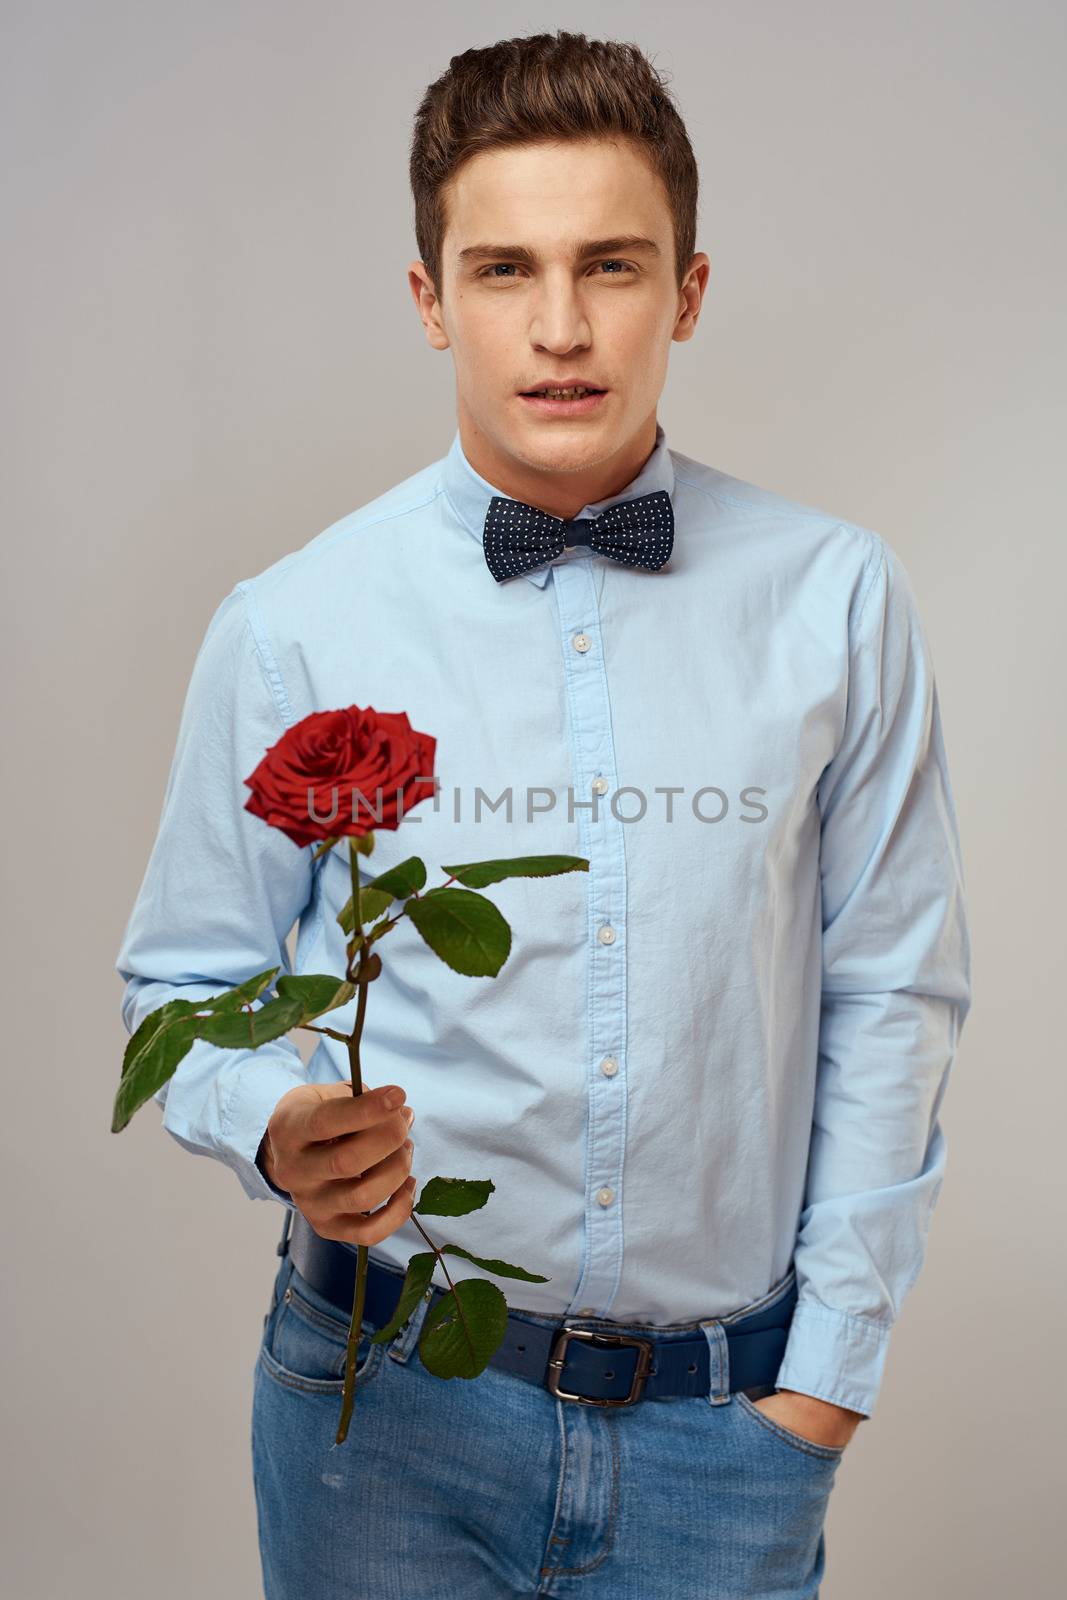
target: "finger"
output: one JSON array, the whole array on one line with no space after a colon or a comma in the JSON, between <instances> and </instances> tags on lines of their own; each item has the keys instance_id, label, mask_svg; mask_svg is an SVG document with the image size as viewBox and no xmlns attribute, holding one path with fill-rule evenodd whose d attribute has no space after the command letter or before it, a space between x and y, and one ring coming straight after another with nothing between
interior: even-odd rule
<instances>
[{"instance_id":1,"label":"finger","mask_svg":"<svg viewBox=\"0 0 1067 1600\"><path fill-rule=\"evenodd\" d=\"M388 1096L399 1092L402 1104L406 1093L395 1084L373 1089L364 1088L362 1094L353 1096L350 1082L342 1081L336 1084L315 1085L316 1098L308 1101L303 1122L298 1131L300 1138L309 1143L325 1141L365 1129L389 1113Z\"/></svg>"},{"instance_id":2,"label":"finger","mask_svg":"<svg viewBox=\"0 0 1067 1600\"><path fill-rule=\"evenodd\" d=\"M340 1136L331 1141L318 1141L304 1146L296 1155L303 1183L350 1181L358 1178L401 1147L407 1137L409 1125L402 1110L382 1113L383 1120L359 1132Z\"/></svg>"},{"instance_id":3,"label":"finger","mask_svg":"<svg viewBox=\"0 0 1067 1600\"><path fill-rule=\"evenodd\" d=\"M393 1194L387 1203L368 1217L343 1217L335 1219L328 1236L358 1244L371 1245L377 1244L397 1230L411 1213L416 1185L414 1178L410 1178Z\"/></svg>"},{"instance_id":4,"label":"finger","mask_svg":"<svg viewBox=\"0 0 1067 1600\"><path fill-rule=\"evenodd\" d=\"M319 1202L331 1216L349 1216L373 1211L390 1197L406 1179L410 1171L413 1152L412 1141L408 1140L398 1149L354 1178L334 1181L327 1184Z\"/></svg>"}]
</instances>

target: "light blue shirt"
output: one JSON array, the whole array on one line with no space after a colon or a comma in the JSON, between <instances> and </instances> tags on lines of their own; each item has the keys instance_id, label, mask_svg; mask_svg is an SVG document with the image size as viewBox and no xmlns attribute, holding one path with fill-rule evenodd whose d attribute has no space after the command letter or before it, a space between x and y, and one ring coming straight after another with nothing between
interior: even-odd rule
<instances>
[{"instance_id":1,"label":"light blue shirt","mask_svg":"<svg viewBox=\"0 0 1067 1600\"><path fill-rule=\"evenodd\" d=\"M556 851L588 858L589 872L496 884L486 891L513 927L512 952L495 980L460 976L431 953L407 917L381 942L384 970L370 991L361 1051L365 1086L401 1083L415 1112L413 1173L493 1180L487 1206L430 1233L547 1275L547 1283L502 1283L511 1307L657 1324L720 1317L763 1295L795 1266L799 1297L777 1383L870 1415L882 1377L890 1331L920 1268L947 1152L938 1114L970 998L970 955L959 844L931 656L906 570L883 538L670 450L660 426L653 452L629 486L578 515L663 487L672 495L676 535L671 560L656 573L570 546L558 561L497 584L485 563L480 535L493 486L470 467L456 433L448 454L235 588L217 606L195 660L154 847L117 956L127 1030L172 997L204 998L274 965L299 972L343 973L345 938L335 919L350 891L347 840L321 861L245 810L245 778L284 730L309 712L358 705L408 713L413 727L435 736L438 789L360 859L365 880L414 853L426 860L431 887L446 864ZM296 1084L349 1077L345 1046L321 1036L306 1070L292 1037L247 1053L198 1043L156 1097L177 1142L232 1166L249 1197L288 1201L254 1162L275 1103ZM371 1251L399 1268L426 1243L410 1221ZM349 1031L355 1002L328 1019ZM298 923L294 965L285 946Z\"/></svg>"}]
</instances>

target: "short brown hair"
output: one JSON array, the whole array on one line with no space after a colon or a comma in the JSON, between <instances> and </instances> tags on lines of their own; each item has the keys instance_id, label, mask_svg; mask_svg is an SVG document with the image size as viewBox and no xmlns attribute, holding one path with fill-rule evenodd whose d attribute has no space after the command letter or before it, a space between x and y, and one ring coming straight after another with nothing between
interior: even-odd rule
<instances>
[{"instance_id":1,"label":"short brown hair","mask_svg":"<svg viewBox=\"0 0 1067 1600\"><path fill-rule=\"evenodd\" d=\"M663 181L673 218L676 278L679 288L695 249L698 189L697 165L685 126L660 73L634 43L588 40L584 34L561 31L514 38L452 56L447 70L427 88L416 114L408 169L415 203L415 231L419 254L440 296L443 290L441 250L446 221L443 190L465 160L485 149L550 140L627 136L642 149L652 168Z\"/></svg>"}]
</instances>

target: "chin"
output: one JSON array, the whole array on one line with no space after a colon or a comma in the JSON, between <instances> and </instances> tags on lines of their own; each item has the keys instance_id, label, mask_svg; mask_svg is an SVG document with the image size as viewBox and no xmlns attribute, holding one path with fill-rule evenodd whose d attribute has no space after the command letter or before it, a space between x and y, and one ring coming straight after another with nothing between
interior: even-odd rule
<instances>
[{"instance_id":1,"label":"chin","mask_svg":"<svg viewBox=\"0 0 1067 1600\"><path fill-rule=\"evenodd\" d=\"M529 431L509 445L512 454L529 466L557 471L564 470L578 471L596 465L613 454L621 441L605 437L602 430L585 427L571 429L555 426L548 432Z\"/></svg>"}]
</instances>

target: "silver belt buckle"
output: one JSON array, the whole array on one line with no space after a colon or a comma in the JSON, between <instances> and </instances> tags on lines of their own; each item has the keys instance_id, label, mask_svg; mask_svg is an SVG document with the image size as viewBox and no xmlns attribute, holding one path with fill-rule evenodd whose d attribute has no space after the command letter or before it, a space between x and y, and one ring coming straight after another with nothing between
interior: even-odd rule
<instances>
[{"instance_id":1,"label":"silver belt buckle","mask_svg":"<svg viewBox=\"0 0 1067 1600\"><path fill-rule=\"evenodd\" d=\"M654 1343L651 1339L594 1330L564 1327L556 1337L548 1364L547 1389L556 1397L584 1404L602 1407L614 1407L630 1405L641 1399L645 1383L651 1368ZM581 1338L613 1346L629 1346L638 1348L639 1352L629 1394L620 1398L596 1398L562 1390L558 1385L564 1362L564 1353L571 1338Z\"/></svg>"}]
</instances>

